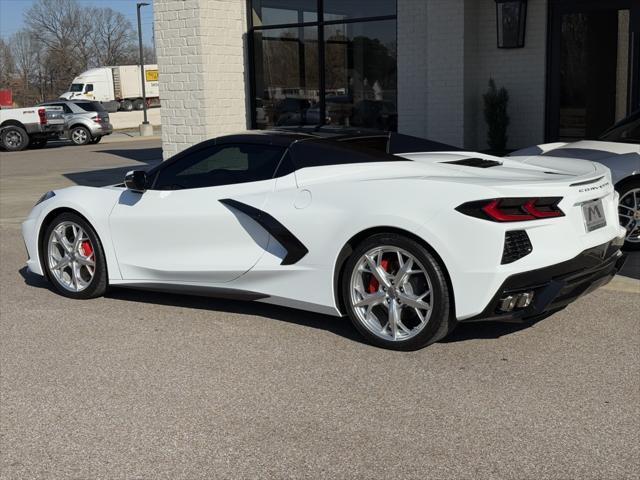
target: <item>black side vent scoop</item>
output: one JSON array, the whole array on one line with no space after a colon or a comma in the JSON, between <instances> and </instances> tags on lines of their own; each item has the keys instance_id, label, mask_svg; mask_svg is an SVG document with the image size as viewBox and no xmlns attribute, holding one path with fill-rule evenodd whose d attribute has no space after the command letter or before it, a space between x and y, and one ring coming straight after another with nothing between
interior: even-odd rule
<instances>
[{"instance_id":1,"label":"black side vent scoop","mask_svg":"<svg viewBox=\"0 0 640 480\"><path fill-rule=\"evenodd\" d=\"M478 168L488 168L502 165L502 163L498 161L482 159L483 158L466 158L464 159L455 161L447 162L440 162L442 163L466 166Z\"/></svg>"}]
</instances>

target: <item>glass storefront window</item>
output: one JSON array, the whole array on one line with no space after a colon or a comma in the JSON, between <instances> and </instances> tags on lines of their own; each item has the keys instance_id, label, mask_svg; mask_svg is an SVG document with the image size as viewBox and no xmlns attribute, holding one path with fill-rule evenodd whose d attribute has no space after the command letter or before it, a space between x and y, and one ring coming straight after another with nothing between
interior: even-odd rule
<instances>
[{"instance_id":1,"label":"glass storefront window","mask_svg":"<svg viewBox=\"0 0 640 480\"><path fill-rule=\"evenodd\" d=\"M397 109L396 105L397 87L396 20L384 20L358 23L334 24L325 26L325 79L326 123L333 125L353 126L386 130L397 130Z\"/></svg>"},{"instance_id":2,"label":"glass storefront window","mask_svg":"<svg viewBox=\"0 0 640 480\"><path fill-rule=\"evenodd\" d=\"M293 24L315 22L318 20L317 11L317 0L252 0L253 27L261 26Z\"/></svg>"},{"instance_id":3,"label":"glass storefront window","mask_svg":"<svg viewBox=\"0 0 640 480\"><path fill-rule=\"evenodd\" d=\"M319 93L318 46L317 27L293 27L295 28L259 30L254 33L255 108L255 121L258 128L307 125L316 125L320 122Z\"/></svg>"},{"instance_id":4,"label":"glass storefront window","mask_svg":"<svg viewBox=\"0 0 640 480\"><path fill-rule=\"evenodd\" d=\"M324 22L335 21L342 21L360 18L384 16L396 16L396 0L324 0Z\"/></svg>"},{"instance_id":5,"label":"glass storefront window","mask_svg":"<svg viewBox=\"0 0 640 480\"><path fill-rule=\"evenodd\" d=\"M252 23L250 31L250 47L253 57L250 69L252 81L253 128L262 128L321 125L353 126L386 130L397 130L397 73L396 0L252 0ZM319 11L319 5L323 5L325 11Z\"/></svg>"}]
</instances>

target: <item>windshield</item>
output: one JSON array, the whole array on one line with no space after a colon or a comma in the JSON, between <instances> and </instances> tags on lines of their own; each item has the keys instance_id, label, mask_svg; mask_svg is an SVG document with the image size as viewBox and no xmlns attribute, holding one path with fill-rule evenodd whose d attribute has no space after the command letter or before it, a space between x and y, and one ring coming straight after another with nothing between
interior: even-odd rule
<instances>
[{"instance_id":1,"label":"windshield","mask_svg":"<svg viewBox=\"0 0 640 480\"><path fill-rule=\"evenodd\" d=\"M73 92L82 92L84 85L85 84L79 83L73 83L72 85L71 83L70 91Z\"/></svg>"}]
</instances>

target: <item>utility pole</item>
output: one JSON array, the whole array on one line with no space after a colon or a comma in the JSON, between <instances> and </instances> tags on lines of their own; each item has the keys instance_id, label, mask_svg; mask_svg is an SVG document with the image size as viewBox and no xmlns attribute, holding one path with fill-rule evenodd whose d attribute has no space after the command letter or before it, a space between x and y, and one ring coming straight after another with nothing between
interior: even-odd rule
<instances>
[{"instance_id":1,"label":"utility pole","mask_svg":"<svg viewBox=\"0 0 640 480\"><path fill-rule=\"evenodd\" d=\"M143 46L141 24L141 13L140 11L143 6L147 6L150 4L141 2L142 3L137 3L137 18L138 28L139 50L139 60L142 86L143 108L143 122L140 126L140 136L149 136L153 135L153 127L149 124L147 114L147 104L145 84L145 76L144 65Z\"/></svg>"}]
</instances>

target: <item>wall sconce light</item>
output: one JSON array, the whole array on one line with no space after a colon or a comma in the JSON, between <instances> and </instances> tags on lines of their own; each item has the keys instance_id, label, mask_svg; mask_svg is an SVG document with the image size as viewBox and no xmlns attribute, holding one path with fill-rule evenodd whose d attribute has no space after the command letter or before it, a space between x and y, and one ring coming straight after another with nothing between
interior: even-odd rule
<instances>
[{"instance_id":1,"label":"wall sconce light","mask_svg":"<svg viewBox=\"0 0 640 480\"><path fill-rule=\"evenodd\" d=\"M498 48L523 48L525 44L526 21L527 7L527 0L496 0L497 36L497 44Z\"/></svg>"}]
</instances>

